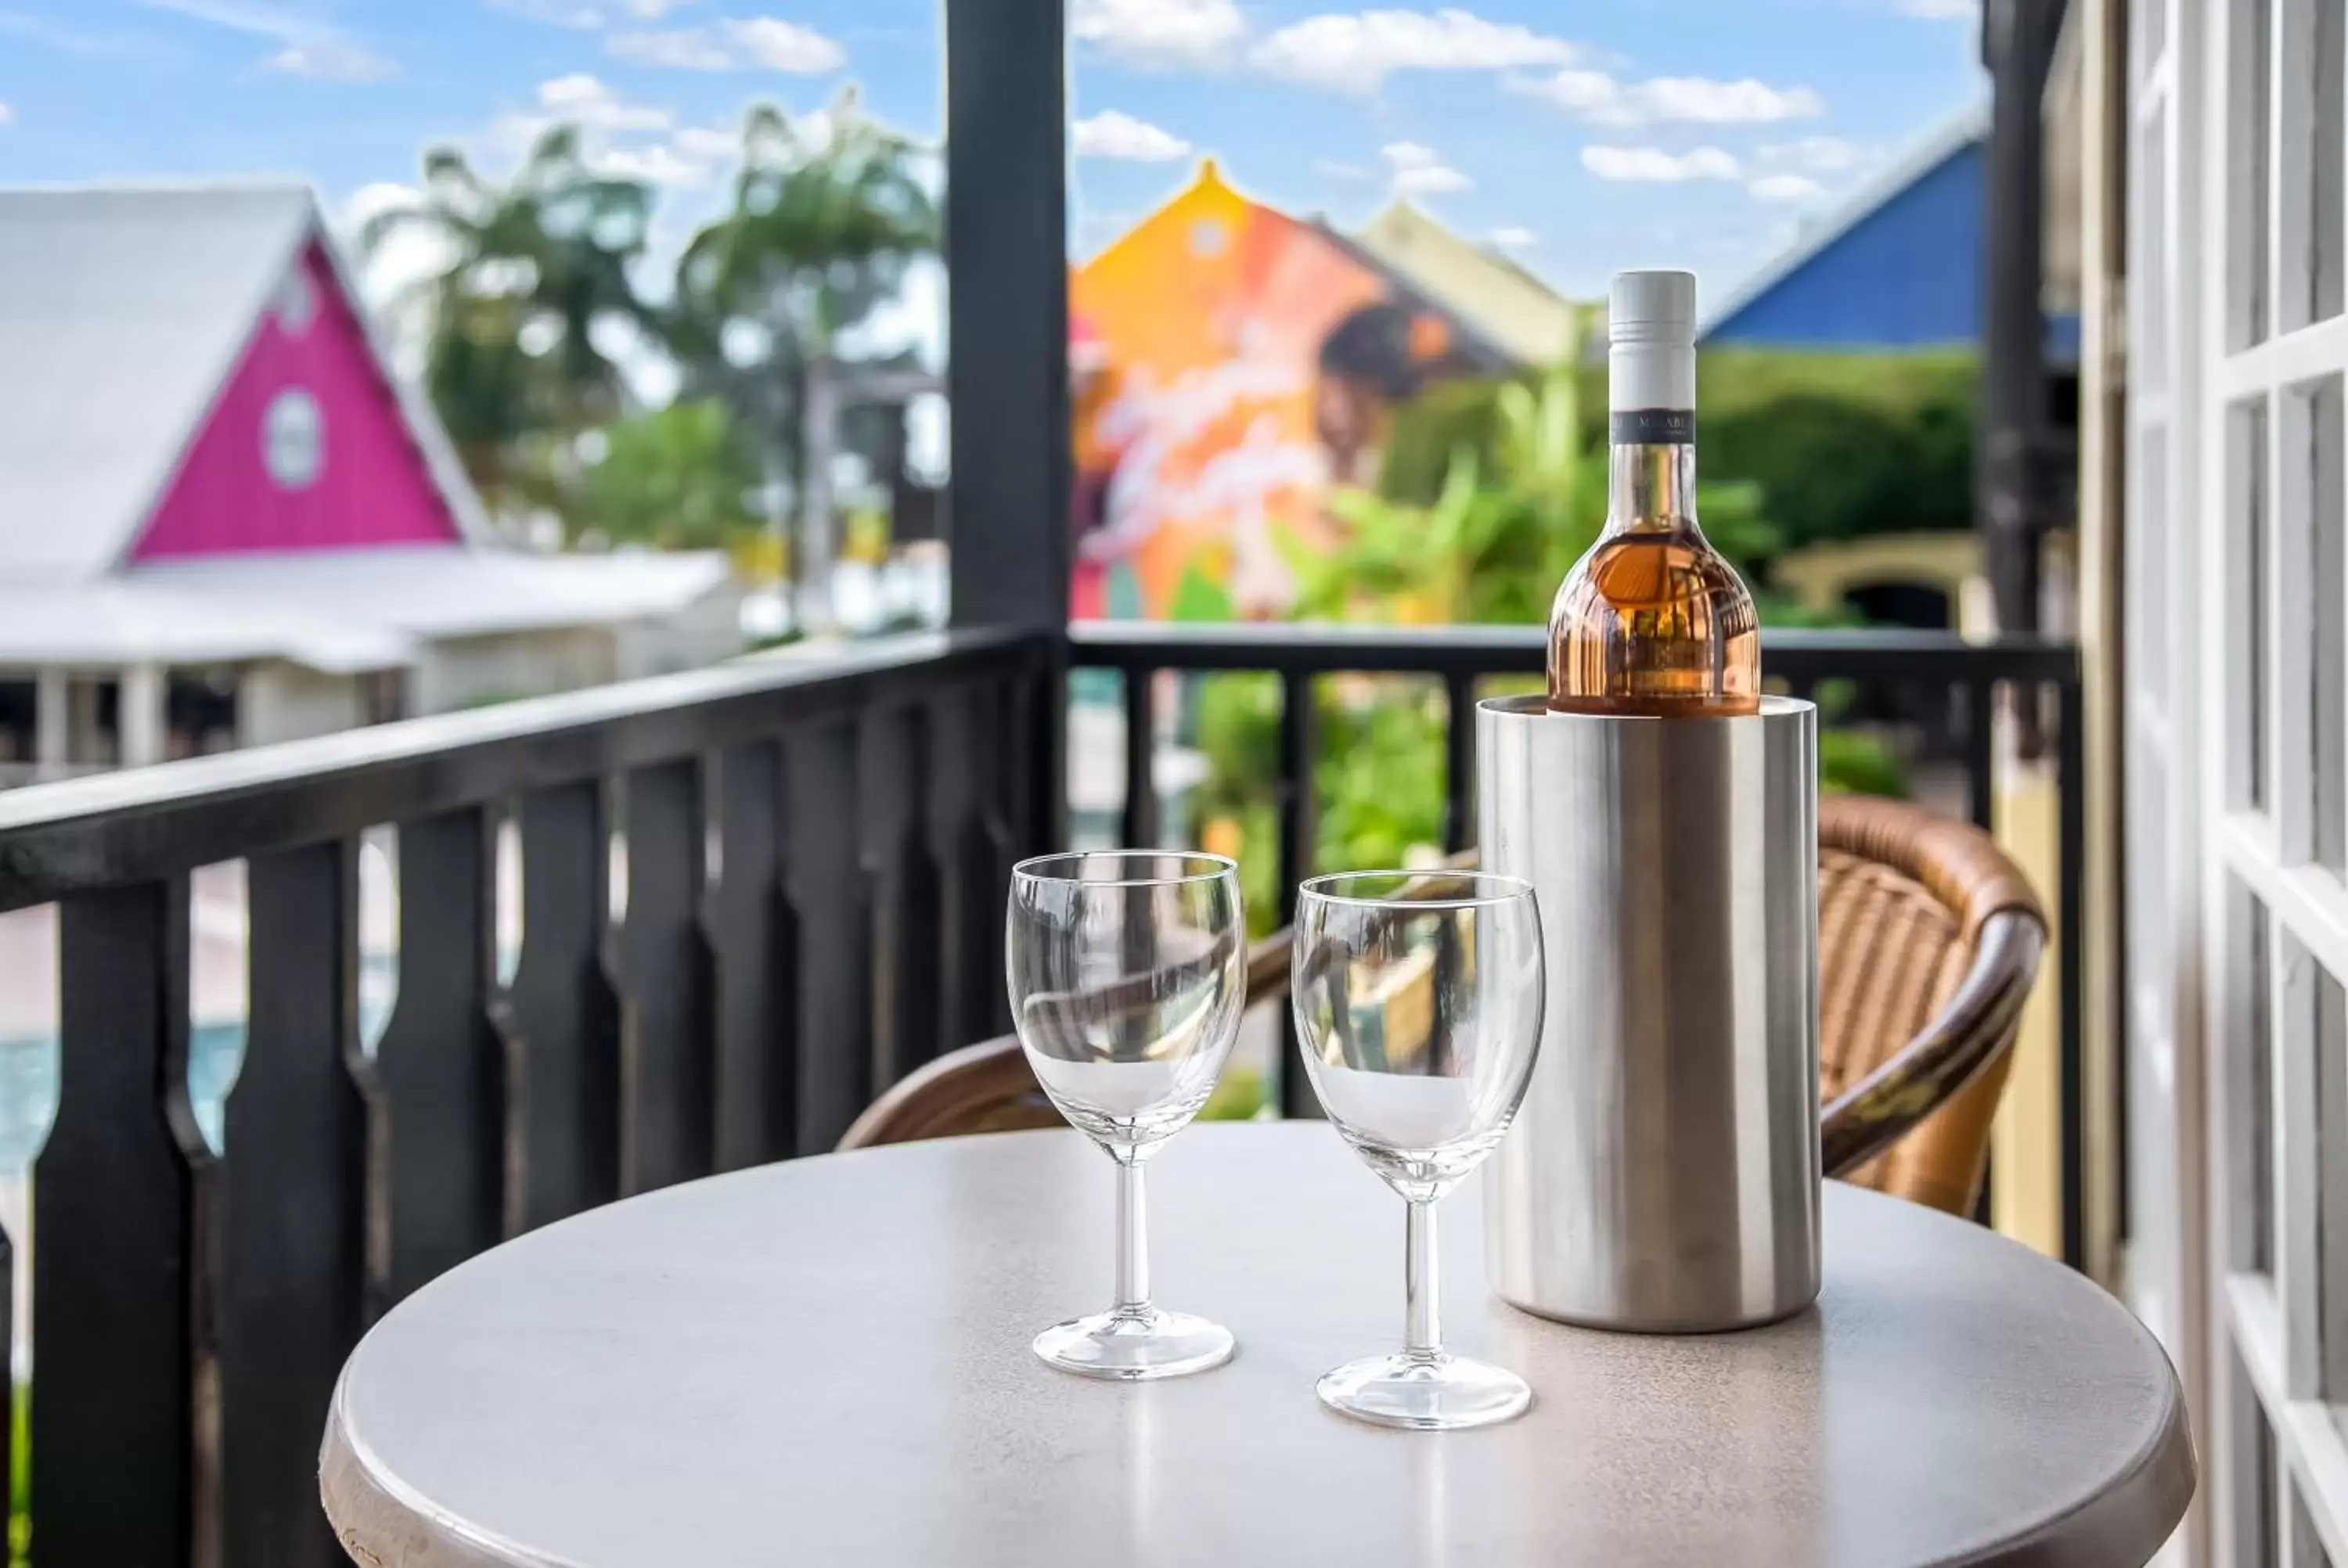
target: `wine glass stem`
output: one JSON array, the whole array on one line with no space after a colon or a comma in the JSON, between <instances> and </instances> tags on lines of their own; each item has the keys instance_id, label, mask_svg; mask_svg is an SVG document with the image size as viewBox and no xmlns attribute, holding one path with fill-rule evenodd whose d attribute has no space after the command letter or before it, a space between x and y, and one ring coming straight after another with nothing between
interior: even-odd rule
<instances>
[{"instance_id":1,"label":"wine glass stem","mask_svg":"<svg viewBox=\"0 0 2348 1568\"><path fill-rule=\"evenodd\" d=\"M1431 1202L1406 1200L1406 1354L1415 1359L1435 1360L1441 1356L1435 1217Z\"/></svg>"},{"instance_id":2,"label":"wine glass stem","mask_svg":"<svg viewBox=\"0 0 2348 1568\"><path fill-rule=\"evenodd\" d=\"M1146 1311L1149 1303L1146 1203L1142 1164L1137 1160L1117 1160L1116 1310L1122 1314L1137 1314Z\"/></svg>"}]
</instances>

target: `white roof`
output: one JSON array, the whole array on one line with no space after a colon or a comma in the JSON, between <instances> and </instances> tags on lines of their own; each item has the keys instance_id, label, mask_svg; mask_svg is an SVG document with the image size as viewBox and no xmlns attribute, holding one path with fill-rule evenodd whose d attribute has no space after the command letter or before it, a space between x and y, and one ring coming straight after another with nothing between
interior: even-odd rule
<instances>
[{"instance_id":1,"label":"white roof","mask_svg":"<svg viewBox=\"0 0 2348 1568\"><path fill-rule=\"evenodd\" d=\"M1985 137L1989 127L1989 106L1980 103L1965 109L1933 129L1824 218L1806 226L1792 245L1710 303L1698 327L1699 340L1817 256L1895 196L1964 147Z\"/></svg>"},{"instance_id":2,"label":"white roof","mask_svg":"<svg viewBox=\"0 0 2348 1568\"><path fill-rule=\"evenodd\" d=\"M394 667L412 662L421 645L451 637L572 627L616 625L675 613L718 588L729 575L722 552L541 556L452 543L177 559L131 567L113 576L73 583L26 583L0 578L0 664L197 663L275 658L333 672Z\"/></svg>"},{"instance_id":3,"label":"white roof","mask_svg":"<svg viewBox=\"0 0 2348 1568\"><path fill-rule=\"evenodd\" d=\"M65 581L93 579L119 568L245 348L264 307L308 241L320 242L363 323L366 314L323 226L311 190L300 184L0 189L0 579ZM375 346L409 428L466 536L485 537L480 506L435 417L415 391L389 372L378 341Z\"/></svg>"}]
</instances>

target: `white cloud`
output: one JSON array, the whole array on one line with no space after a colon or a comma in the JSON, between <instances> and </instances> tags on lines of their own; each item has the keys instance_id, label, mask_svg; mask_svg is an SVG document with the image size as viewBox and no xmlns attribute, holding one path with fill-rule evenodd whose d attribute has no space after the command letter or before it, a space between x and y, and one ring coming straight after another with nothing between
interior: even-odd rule
<instances>
[{"instance_id":1,"label":"white cloud","mask_svg":"<svg viewBox=\"0 0 2348 1568\"><path fill-rule=\"evenodd\" d=\"M654 143L647 146L606 148L592 161L598 171L612 177L665 186L695 187L707 183L713 175L712 160L693 157L673 143Z\"/></svg>"},{"instance_id":2,"label":"white cloud","mask_svg":"<svg viewBox=\"0 0 2348 1568\"><path fill-rule=\"evenodd\" d=\"M5 101L0 101L0 127L4 127L13 123L15 117L15 111Z\"/></svg>"},{"instance_id":3,"label":"white cloud","mask_svg":"<svg viewBox=\"0 0 2348 1568\"><path fill-rule=\"evenodd\" d=\"M1826 188L1809 176L1794 173L1779 173L1758 177L1750 182L1747 190L1758 200L1769 202L1796 202L1814 200L1826 194Z\"/></svg>"},{"instance_id":4,"label":"white cloud","mask_svg":"<svg viewBox=\"0 0 2348 1568\"><path fill-rule=\"evenodd\" d=\"M1906 15L1929 19L1974 19L1980 15L1980 0L1895 0L1895 9Z\"/></svg>"},{"instance_id":5,"label":"white cloud","mask_svg":"<svg viewBox=\"0 0 2348 1568\"><path fill-rule=\"evenodd\" d=\"M1715 147L1700 147L1678 155L1654 147L1587 146L1581 150L1582 167L1601 179L1619 182L1678 182L1701 179L1732 180L1740 177L1741 169L1735 158Z\"/></svg>"},{"instance_id":6,"label":"white cloud","mask_svg":"<svg viewBox=\"0 0 2348 1568\"><path fill-rule=\"evenodd\" d=\"M598 6L577 0L487 0L489 8L530 20L558 26L580 29L594 28L604 25L606 15Z\"/></svg>"},{"instance_id":7,"label":"white cloud","mask_svg":"<svg viewBox=\"0 0 2348 1568\"><path fill-rule=\"evenodd\" d=\"M1406 70L1494 70L1570 63L1581 54L1577 46L1515 24L1495 23L1458 8L1431 13L1382 8L1353 14L1319 15L1281 28L1263 40L1252 53L1253 63L1270 75L1304 84L1358 93L1375 92L1388 75Z\"/></svg>"},{"instance_id":8,"label":"white cloud","mask_svg":"<svg viewBox=\"0 0 2348 1568\"><path fill-rule=\"evenodd\" d=\"M787 74L819 74L838 69L846 63L846 53L838 43L815 30L772 16L726 21L725 25L729 39L757 65Z\"/></svg>"},{"instance_id":9,"label":"white cloud","mask_svg":"<svg viewBox=\"0 0 2348 1568\"><path fill-rule=\"evenodd\" d=\"M617 32L607 36L604 46L613 56L633 64L676 69L723 71L756 67L790 74L819 74L837 69L845 63L845 52L837 42L812 29L774 17L727 19L717 28L697 27L660 31Z\"/></svg>"},{"instance_id":10,"label":"white cloud","mask_svg":"<svg viewBox=\"0 0 2348 1568\"><path fill-rule=\"evenodd\" d=\"M140 0L145 5L275 43L279 46L261 61L265 67L305 77L352 83L382 81L396 74L395 63L366 46L349 33L308 13L265 0Z\"/></svg>"},{"instance_id":11,"label":"white cloud","mask_svg":"<svg viewBox=\"0 0 2348 1568\"><path fill-rule=\"evenodd\" d=\"M498 162L519 162L541 136L560 124L579 129L581 159L598 173L664 186L694 189L709 184L721 166L740 154L739 132L719 127L678 126L676 116L665 108L626 100L599 78L582 72L541 82L531 110L503 115L491 122L484 140L486 149Z\"/></svg>"},{"instance_id":12,"label":"white cloud","mask_svg":"<svg viewBox=\"0 0 2348 1568\"><path fill-rule=\"evenodd\" d=\"M1728 82L1699 77L1660 77L1635 83L1622 82L1601 71L1568 68L1549 77L1513 84L1519 89L1541 97L1590 123L1623 127L1662 123L1748 125L1813 117L1825 113L1826 104L1818 93L1807 87L1776 88L1751 77Z\"/></svg>"},{"instance_id":13,"label":"white cloud","mask_svg":"<svg viewBox=\"0 0 2348 1568\"><path fill-rule=\"evenodd\" d=\"M1315 159L1312 165L1313 172L1324 178L1348 183L1365 183L1376 178L1375 171L1357 164L1339 160Z\"/></svg>"},{"instance_id":14,"label":"white cloud","mask_svg":"<svg viewBox=\"0 0 2348 1568\"><path fill-rule=\"evenodd\" d=\"M1190 150L1190 144L1159 127L1115 110L1107 110L1072 124L1072 146L1076 156L1128 161L1159 162L1179 159Z\"/></svg>"},{"instance_id":15,"label":"white cloud","mask_svg":"<svg viewBox=\"0 0 2348 1568\"><path fill-rule=\"evenodd\" d=\"M1418 143L1398 142L1386 145L1380 150L1390 169L1390 189L1397 195L1438 195L1471 190L1474 181L1462 172L1445 164L1435 150Z\"/></svg>"},{"instance_id":16,"label":"white cloud","mask_svg":"<svg viewBox=\"0 0 2348 1568\"><path fill-rule=\"evenodd\" d=\"M387 58L358 46L336 40L322 39L292 45L268 56L264 63L269 68L305 78L345 83L367 83L386 80L397 74L396 67Z\"/></svg>"},{"instance_id":17,"label":"white cloud","mask_svg":"<svg viewBox=\"0 0 2348 1568\"><path fill-rule=\"evenodd\" d=\"M614 57L633 64L664 68L723 71L737 68L736 56L707 29L694 28L667 31L614 32L604 40L607 52Z\"/></svg>"},{"instance_id":18,"label":"white cloud","mask_svg":"<svg viewBox=\"0 0 2348 1568\"><path fill-rule=\"evenodd\" d=\"M1148 68L1216 68L1228 63L1235 46L1246 33L1246 25L1234 0L1073 0L1067 19L1070 36L1128 64Z\"/></svg>"},{"instance_id":19,"label":"white cloud","mask_svg":"<svg viewBox=\"0 0 2348 1568\"><path fill-rule=\"evenodd\" d=\"M1841 173L1856 169L1868 159L1868 149L1856 143L1834 137L1816 136L1791 142L1765 145L1759 150L1759 161L1772 167L1818 173Z\"/></svg>"},{"instance_id":20,"label":"white cloud","mask_svg":"<svg viewBox=\"0 0 2348 1568\"><path fill-rule=\"evenodd\" d=\"M1517 226L1505 226L1492 230L1488 236L1490 243L1505 250L1520 250L1529 248L1539 243L1539 237L1530 230Z\"/></svg>"},{"instance_id":21,"label":"white cloud","mask_svg":"<svg viewBox=\"0 0 2348 1568\"><path fill-rule=\"evenodd\" d=\"M623 102L609 86L589 74L576 73L541 83L536 97L548 119L565 121L601 130L644 130L666 128L675 118L665 109Z\"/></svg>"},{"instance_id":22,"label":"white cloud","mask_svg":"<svg viewBox=\"0 0 2348 1568\"><path fill-rule=\"evenodd\" d=\"M533 21L572 29L600 28L619 16L639 21L654 21L696 0L616 0L609 6L588 0L485 0L489 8Z\"/></svg>"},{"instance_id":23,"label":"white cloud","mask_svg":"<svg viewBox=\"0 0 2348 1568\"><path fill-rule=\"evenodd\" d=\"M715 161L738 155L742 148L743 138L739 129L727 127L684 127L676 130L671 143L678 152L687 157L708 161Z\"/></svg>"}]
</instances>

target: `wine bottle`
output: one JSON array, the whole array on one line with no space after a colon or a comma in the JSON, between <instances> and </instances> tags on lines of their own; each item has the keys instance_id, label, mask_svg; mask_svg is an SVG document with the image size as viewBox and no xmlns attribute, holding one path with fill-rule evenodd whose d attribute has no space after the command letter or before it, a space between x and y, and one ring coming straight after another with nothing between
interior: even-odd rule
<instances>
[{"instance_id":1,"label":"wine bottle","mask_svg":"<svg viewBox=\"0 0 2348 1568\"><path fill-rule=\"evenodd\" d=\"M1608 516L1601 538L1567 574L1554 599L1549 627L1549 706L1555 712L1620 715L1720 717L1756 712L1759 700L1759 630L1755 601L1736 571L1704 538L1695 515L1694 377L1695 279L1684 271L1632 271L1615 274L1610 296L1610 484Z\"/></svg>"}]
</instances>

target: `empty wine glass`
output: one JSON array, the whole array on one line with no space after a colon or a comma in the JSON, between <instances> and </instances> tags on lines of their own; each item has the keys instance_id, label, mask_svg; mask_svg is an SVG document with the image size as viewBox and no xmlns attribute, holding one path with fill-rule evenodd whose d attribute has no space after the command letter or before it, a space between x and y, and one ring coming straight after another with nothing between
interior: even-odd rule
<instances>
[{"instance_id":1,"label":"empty wine glass","mask_svg":"<svg viewBox=\"0 0 2348 1568\"><path fill-rule=\"evenodd\" d=\"M1445 1352L1440 1342L1434 1204L1496 1147L1522 1100L1540 1042L1545 991L1541 934L1532 887L1514 878L1472 873L1376 871L1315 877L1301 884L1293 948L1292 1004L1306 1067L1329 1119L1366 1163L1406 1201L1406 1331L1401 1352L1348 1362L1322 1377L1317 1394L1334 1409L1376 1424L1428 1430L1475 1427L1509 1419L1529 1407L1531 1390L1514 1372Z\"/></svg>"},{"instance_id":2,"label":"empty wine glass","mask_svg":"<svg viewBox=\"0 0 2348 1568\"><path fill-rule=\"evenodd\" d=\"M1143 1165L1157 1148L1194 1117L1213 1090L1237 1034L1244 1000L1244 925L1236 865L1219 856L1153 851L1066 853L1027 860L1014 867L1008 915L1007 975L1017 1033L1039 1083L1063 1116L1111 1155L1117 1172L1116 1294L1110 1310L1054 1325L1033 1342L1036 1353L1054 1367L1083 1375L1135 1381L1204 1370L1230 1358L1233 1336L1218 1323L1155 1307L1148 1287Z\"/></svg>"}]
</instances>

